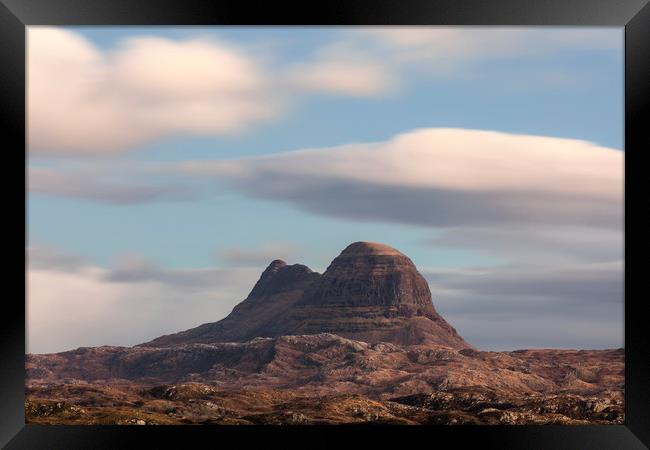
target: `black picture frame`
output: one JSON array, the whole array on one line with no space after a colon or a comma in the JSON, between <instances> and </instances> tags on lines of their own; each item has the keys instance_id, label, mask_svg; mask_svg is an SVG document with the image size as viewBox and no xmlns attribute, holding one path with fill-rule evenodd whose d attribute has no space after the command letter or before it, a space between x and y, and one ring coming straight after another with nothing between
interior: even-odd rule
<instances>
[{"instance_id":1,"label":"black picture frame","mask_svg":"<svg viewBox=\"0 0 650 450\"><path fill-rule=\"evenodd\" d=\"M633 296L634 287L644 285L642 245L632 245L632 241L644 242L640 230L649 228L643 213L644 205L633 198L643 188L640 159L647 148L646 129L650 123L650 6L647 0L498 0L334 0L293 4L285 1L215 0L0 0L0 112L4 157L8 160L3 178L5 198L4 221L11 228L5 237L12 245L4 258L9 262L4 279L18 289L6 290L0 330L0 444L12 449L23 448L129 448L134 446L187 448L189 439L207 439L213 446L230 445L224 438L236 438L239 444L262 435L270 441L313 447L341 445L351 433L366 440L365 446L374 444L415 445L416 440L434 446L446 441L460 448L473 444L483 448L632 449L650 447L650 333L647 329L646 296ZM625 382L626 414L625 425L575 426L350 427L235 428L231 427L193 427L39 426L24 424L25 363L25 275L18 263L26 257L18 236L23 235L27 241L25 190L21 193L15 179L25 182L25 142L25 32L28 25L236 25L244 25L556 25L625 27ZM18 219L19 211L23 212L23 224Z\"/></svg>"}]
</instances>

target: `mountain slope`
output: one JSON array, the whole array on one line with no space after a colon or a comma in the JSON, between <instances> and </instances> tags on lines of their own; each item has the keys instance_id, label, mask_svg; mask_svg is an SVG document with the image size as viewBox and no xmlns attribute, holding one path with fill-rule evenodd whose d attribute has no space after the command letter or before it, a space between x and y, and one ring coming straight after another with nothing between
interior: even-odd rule
<instances>
[{"instance_id":1,"label":"mountain slope","mask_svg":"<svg viewBox=\"0 0 650 450\"><path fill-rule=\"evenodd\" d=\"M156 347L194 343L227 342L242 342L258 337L268 337L281 335L284 330L284 317L291 308L302 296L306 288L321 276L317 273L312 271L304 265L287 265L283 260L274 260L263 273L247 298L236 306L226 318L214 323L207 323L195 328L174 334L162 336L142 345Z\"/></svg>"}]
</instances>

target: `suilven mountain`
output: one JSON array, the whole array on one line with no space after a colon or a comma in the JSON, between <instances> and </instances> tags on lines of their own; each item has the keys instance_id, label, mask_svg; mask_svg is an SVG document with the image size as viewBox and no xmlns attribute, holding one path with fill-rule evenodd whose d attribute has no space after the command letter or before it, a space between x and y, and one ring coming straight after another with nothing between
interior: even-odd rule
<instances>
[{"instance_id":1,"label":"suilven mountain","mask_svg":"<svg viewBox=\"0 0 650 450\"><path fill-rule=\"evenodd\" d=\"M435 310L428 284L409 258L393 248L379 243L356 242L344 249L322 275L301 264L288 265L282 260L274 260L264 272L247 298L233 309L231 314L222 320L179 333L160 337L143 345L155 347L176 345L197 342L211 342L244 341L259 337L276 337L286 335L308 335L322 333L332 333L348 338L371 343L386 342L405 345L416 344L437 344L459 349L471 347Z\"/></svg>"},{"instance_id":2,"label":"suilven mountain","mask_svg":"<svg viewBox=\"0 0 650 450\"><path fill-rule=\"evenodd\" d=\"M407 256L384 244L355 242L340 253L322 275L302 265L273 260L248 295L226 318L132 347L102 346L26 357L27 381L25 411L27 423L58 424L323 424L364 423L429 424L589 424L624 423L624 350L521 350L509 352L481 352L468 343L435 310L427 282Z\"/></svg>"}]
</instances>

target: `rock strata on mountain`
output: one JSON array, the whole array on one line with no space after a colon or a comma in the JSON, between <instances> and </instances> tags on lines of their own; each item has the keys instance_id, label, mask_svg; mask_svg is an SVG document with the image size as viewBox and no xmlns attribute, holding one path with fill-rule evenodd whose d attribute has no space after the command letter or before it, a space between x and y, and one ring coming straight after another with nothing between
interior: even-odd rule
<instances>
[{"instance_id":1,"label":"rock strata on mountain","mask_svg":"<svg viewBox=\"0 0 650 450\"><path fill-rule=\"evenodd\" d=\"M367 342L390 342L400 344L420 344L427 343L443 345L458 349L471 347L436 311L433 305L431 293L427 282L409 258L393 248L382 244L359 242L350 245L333 261L318 281L310 285L291 311L289 331L293 334L309 334L327 332Z\"/></svg>"}]
</instances>

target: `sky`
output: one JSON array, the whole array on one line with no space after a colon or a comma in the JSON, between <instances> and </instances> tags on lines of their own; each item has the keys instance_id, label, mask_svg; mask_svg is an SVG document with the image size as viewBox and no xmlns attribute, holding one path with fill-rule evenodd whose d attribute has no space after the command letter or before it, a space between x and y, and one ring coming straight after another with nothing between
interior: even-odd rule
<instances>
[{"instance_id":1,"label":"sky","mask_svg":"<svg viewBox=\"0 0 650 450\"><path fill-rule=\"evenodd\" d=\"M344 247L355 241L385 242L408 255L430 284L435 307L471 344L488 351L533 348L621 348L623 344L623 28L415 27L32 27L28 27L28 144L27 347L34 354L98 345L131 345L222 318L246 296L270 260L281 258L323 272Z\"/></svg>"}]
</instances>

